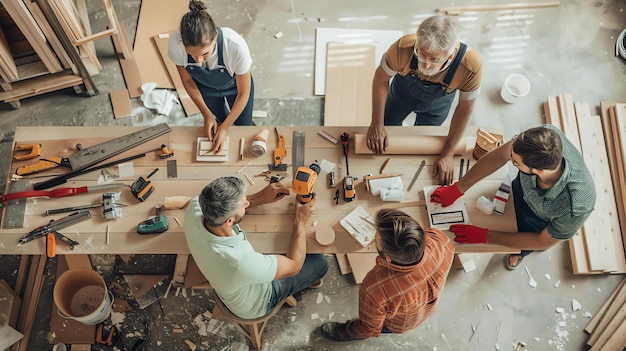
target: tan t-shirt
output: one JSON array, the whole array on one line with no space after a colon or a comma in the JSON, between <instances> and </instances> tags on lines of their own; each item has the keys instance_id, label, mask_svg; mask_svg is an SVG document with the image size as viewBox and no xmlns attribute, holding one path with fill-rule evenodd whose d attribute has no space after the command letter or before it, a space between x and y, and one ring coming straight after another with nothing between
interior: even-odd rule
<instances>
[{"instance_id":1,"label":"tan t-shirt","mask_svg":"<svg viewBox=\"0 0 626 351\"><path fill-rule=\"evenodd\" d=\"M449 69L449 64L444 70L433 76L427 76L422 74L417 71L412 71L410 67L414 47L417 40L416 34L410 34L402 37L392 44L381 60L381 67L391 76L398 74L404 76L412 72L425 81L442 84L443 80ZM464 100L470 100L477 97L480 89L480 85L482 77L482 61L477 52L473 50L468 46L467 50L459 65L455 75L447 89L448 94L458 89L461 91L460 99ZM456 47L457 52L459 47L460 43Z\"/></svg>"}]
</instances>

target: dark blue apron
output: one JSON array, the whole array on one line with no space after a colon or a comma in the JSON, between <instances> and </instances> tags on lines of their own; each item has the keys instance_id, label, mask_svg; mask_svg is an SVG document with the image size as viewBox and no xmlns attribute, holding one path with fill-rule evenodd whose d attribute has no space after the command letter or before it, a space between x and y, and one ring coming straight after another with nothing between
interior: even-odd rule
<instances>
[{"instance_id":1,"label":"dark blue apron","mask_svg":"<svg viewBox=\"0 0 626 351\"><path fill-rule=\"evenodd\" d=\"M211 97L223 97L237 94L236 78L230 75L224 64L223 55L223 31L218 26L217 52L218 51L218 67L210 70L207 66L187 65L185 68L195 81L204 99ZM193 57L188 54L188 63L196 63ZM208 60L204 61L208 65Z\"/></svg>"},{"instance_id":2,"label":"dark blue apron","mask_svg":"<svg viewBox=\"0 0 626 351\"><path fill-rule=\"evenodd\" d=\"M389 93L388 103L385 109L385 125L401 125L402 122L411 111L417 113L416 125L418 125L418 120L422 114L426 117L426 121L422 120L419 125L440 125L445 120L454 97L454 91L447 94L447 89L455 74L467 49L467 44L461 43L459 49L444 78L442 83L435 83L422 80L416 73L418 66L418 57L413 53L410 66L412 72L404 76L396 74L393 78ZM410 107L409 111L399 106L393 107L393 101L401 102L402 106ZM432 123L427 120L431 119Z\"/></svg>"}]
</instances>

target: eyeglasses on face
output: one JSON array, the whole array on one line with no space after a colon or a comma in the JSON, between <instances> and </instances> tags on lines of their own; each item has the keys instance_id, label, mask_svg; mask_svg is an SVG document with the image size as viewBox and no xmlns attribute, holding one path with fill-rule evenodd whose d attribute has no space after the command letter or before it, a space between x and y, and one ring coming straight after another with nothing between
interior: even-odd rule
<instances>
[{"instance_id":1,"label":"eyeglasses on face","mask_svg":"<svg viewBox=\"0 0 626 351\"><path fill-rule=\"evenodd\" d=\"M416 44L414 47L414 54L418 59L419 61L423 62L427 62L431 64L441 64L445 63L448 59L448 57L447 56L443 58L438 57L434 57L424 52L420 51Z\"/></svg>"}]
</instances>

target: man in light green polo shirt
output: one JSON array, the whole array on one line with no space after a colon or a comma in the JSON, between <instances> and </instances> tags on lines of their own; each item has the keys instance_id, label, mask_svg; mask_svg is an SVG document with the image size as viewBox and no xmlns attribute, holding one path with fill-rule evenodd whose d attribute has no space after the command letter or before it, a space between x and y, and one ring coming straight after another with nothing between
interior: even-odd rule
<instances>
[{"instance_id":1,"label":"man in light green polo shirt","mask_svg":"<svg viewBox=\"0 0 626 351\"><path fill-rule=\"evenodd\" d=\"M520 265L523 258L534 250L546 250L563 240L567 240L575 235L594 209L596 198L595 186L591 175L580 153L561 131L549 124L524 131L502 146L488 153L475 164L460 181L451 185L437 188L432 194L430 200L448 206L461 196L474 184L510 161L520 170L512 184L518 229L519 233L510 233L498 232L470 225L452 225L449 230L455 233L455 242L466 243L495 243L522 250L521 254L514 254L505 256L505 266L509 269L513 269Z\"/></svg>"},{"instance_id":2,"label":"man in light green polo shirt","mask_svg":"<svg viewBox=\"0 0 626 351\"><path fill-rule=\"evenodd\" d=\"M305 224L312 214L316 199L304 205L296 201L295 208L294 227L289 250L286 255L269 255L256 252L238 225L244 216L247 207L278 201L289 194L289 190L280 183L272 183L257 193L246 196L246 184L238 177L222 177L213 181L204 188L200 195L191 200L185 214L185 234L190 251L199 268L226 306L235 314L242 318L249 319L260 317L272 310L279 301L309 287L321 286L321 279L328 269L328 261L322 254L306 254L306 235Z\"/></svg>"}]
</instances>

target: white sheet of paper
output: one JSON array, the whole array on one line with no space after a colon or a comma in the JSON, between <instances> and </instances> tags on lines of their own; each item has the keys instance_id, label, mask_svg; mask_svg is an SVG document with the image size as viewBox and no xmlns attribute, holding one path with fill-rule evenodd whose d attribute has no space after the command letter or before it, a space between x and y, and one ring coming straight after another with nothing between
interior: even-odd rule
<instances>
[{"instance_id":1,"label":"white sheet of paper","mask_svg":"<svg viewBox=\"0 0 626 351\"><path fill-rule=\"evenodd\" d=\"M450 225L455 224L470 224L468 213L462 197L458 199L451 205L447 207L443 207L443 205L436 203L432 203L430 200L430 196L434 190L439 186L437 185L423 187L430 226L442 230L449 230Z\"/></svg>"}]
</instances>

